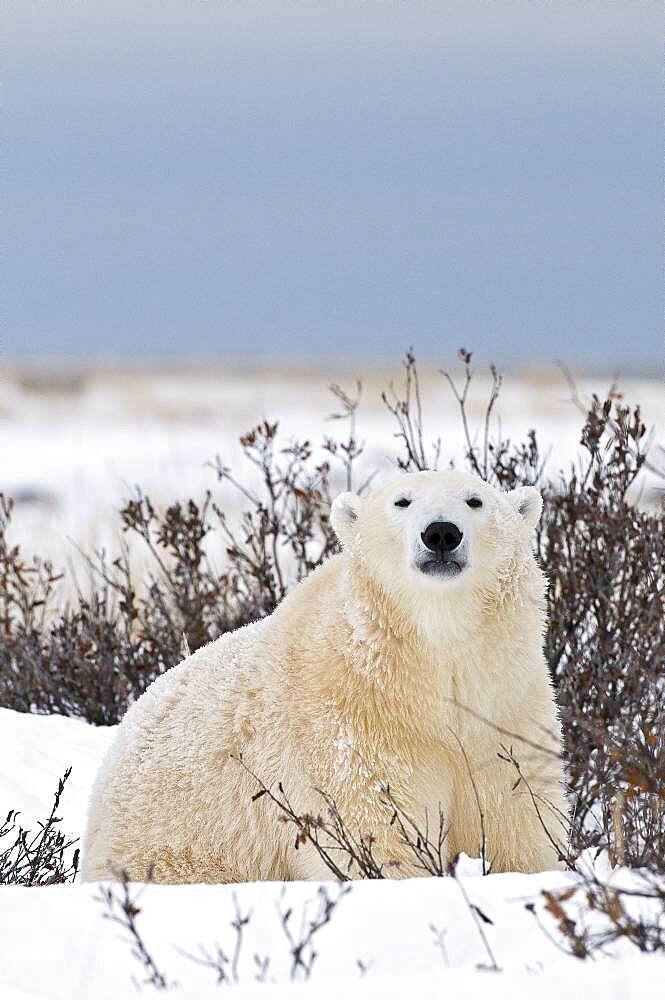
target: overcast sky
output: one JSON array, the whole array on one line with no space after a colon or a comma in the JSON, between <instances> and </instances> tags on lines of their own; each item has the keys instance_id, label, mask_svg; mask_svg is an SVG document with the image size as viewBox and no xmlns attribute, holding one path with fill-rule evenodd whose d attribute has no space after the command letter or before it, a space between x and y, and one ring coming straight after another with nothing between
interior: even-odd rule
<instances>
[{"instance_id":1,"label":"overcast sky","mask_svg":"<svg viewBox=\"0 0 665 1000\"><path fill-rule=\"evenodd\" d=\"M410 343L424 359L447 360L460 343L503 361L539 362L558 357L595 367L659 371L662 354L662 18L660 2L532 0L293 2L206 0L4 0L3 17L5 284L2 356L40 358L321 358L396 359Z\"/></svg>"}]
</instances>

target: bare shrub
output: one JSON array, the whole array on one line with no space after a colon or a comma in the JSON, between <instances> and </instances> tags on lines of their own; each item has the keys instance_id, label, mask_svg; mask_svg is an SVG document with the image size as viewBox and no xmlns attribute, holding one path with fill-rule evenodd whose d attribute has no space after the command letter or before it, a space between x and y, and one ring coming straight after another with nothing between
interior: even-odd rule
<instances>
[{"instance_id":1,"label":"bare shrub","mask_svg":"<svg viewBox=\"0 0 665 1000\"><path fill-rule=\"evenodd\" d=\"M549 578L549 626L546 639L546 654L557 692L565 736L569 778L576 808L572 845L577 852L587 846L606 847L613 852L618 841L625 862L632 865L665 866L665 522L663 515L641 511L629 502L631 489L646 460L648 439L638 408L630 410L618 400L593 398L581 433L583 456L578 467L547 488L545 514L538 536L538 552Z\"/></svg>"},{"instance_id":2,"label":"bare shrub","mask_svg":"<svg viewBox=\"0 0 665 1000\"><path fill-rule=\"evenodd\" d=\"M71 772L69 767L59 781L52 808L46 820L38 822L38 830L33 832L26 829L18 823L19 812L10 810L0 828L0 886L15 885L34 887L73 882L78 870L79 850L73 846L78 843L78 838L68 836L59 829L60 819L57 815L62 795ZM3 841L9 845L3 847Z\"/></svg>"},{"instance_id":3,"label":"bare shrub","mask_svg":"<svg viewBox=\"0 0 665 1000\"><path fill-rule=\"evenodd\" d=\"M19 547L9 543L13 502L0 494L0 705L20 710L80 715L96 724L114 724L157 676L218 635L269 614L291 586L317 566L338 546L328 520L330 497L328 461L310 468L310 442L292 442L280 448L275 424L263 423L241 438L246 459L261 472L264 493L254 493L242 485L218 458L214 464L218 479L238 490L248 504L237 529L230 528L226 515L208 492L202 503L175 503L161 513L140 490L120 508L122 531L140 541L148 553L152 572L138 585L132 575L127 546L110 562L104 552L85 557L98 585L73 607L60 607L57 586L62 577L49 563L24 561ZM225 535L228 564L221 574L208 562L204 539L215 530ZM326 450L343 465L348 482L353 480L353 464L362 449L352 436L338 445L342 453L335 455L332 442L326 441Z\"/></svg>"},{"instance_id":4,"label":"bare shrub","mask_svg":"<svg viewBox=\"0 0 665 1000\"><path fill-rule=\"evenodd\" d=\"M588 873L582 875L577 883L562 891L543 891L544 909L556 926L554 932L540 920L542 929L568 954L583 960L605 953L614 945L624 939L644 953L665 952L665 886L662 877L645 870L631 874L631 884L622 887L609 884ZM535 904L531 903L526 906L536 916Z\"/></svg>"}]
</instances>

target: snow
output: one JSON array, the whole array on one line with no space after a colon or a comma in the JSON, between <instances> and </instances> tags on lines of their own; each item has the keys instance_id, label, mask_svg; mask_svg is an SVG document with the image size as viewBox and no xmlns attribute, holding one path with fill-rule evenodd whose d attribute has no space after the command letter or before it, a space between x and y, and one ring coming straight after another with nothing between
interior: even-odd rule
<instances>
[{"instance_id":1,"label":"snow","mask_svg":"<svg viewBox=\"0 0 665 1000\"><path fill-rule=\"evenodd\" d=\"M24 714L0 708L0 816L4 817L9 808L20 809L22 826L29 826L48 815L59 780L69 766L73 767L61 803L62 829L68 833L83 834L88 796L98 767L115 731L115 727L95 727L81 720L56 715L48 716Z\"/></svg>"},{"instance_id":2,"label":"snow","mask_svg":"<svg viewBox=\"0 0 665 1000\"><path fill-rule=\"evenodd\" d=\"M586 989L607 998L660 997L665 976L665 956L642 956L628 945L614 948L612 954L585 964L568 956L548 938L524 904L534 901L542 922L555 934L539 900L540 889L563 889L573 876L561 873L480 875L480 862L463 857L458 868L459 882L450 878L356 882L340 900L330 922L315 937L316 958L310 980L291 982L289 948L278 909L292 909L291 926L297 934L304 912L313 917L319 888L316 883L268 883L233 886L140 886L138 925L154 958L178 997L219 997L215 973L192 960L202 946L211 954L218 943L229 956L234 950L235 899L243 916L251 910L238 963L238 984L229 988L242 997L391 998L532 998L561 1000L562 991ZM146 978L123 929L106 918L94 883L34 889L0 887L0 997L5 1000L72 1000L91 997L102 1000L134 995L133 981ZM87 796L96 770L114 729L95 728L77 719L24 715L0 709L0 812L19 807L26 822L48 813L59 775L71 764L73 770L62 801L63 830L82 834ZM481 924L500 972L486 970L491 961L459 884L472 902L493 922ZM255 955L271 958L266 983L257 983ZM341 888L330 882L325 889L335 899ZM443 933L445 959L432 927Z\"/></svg>"}]
</instances>

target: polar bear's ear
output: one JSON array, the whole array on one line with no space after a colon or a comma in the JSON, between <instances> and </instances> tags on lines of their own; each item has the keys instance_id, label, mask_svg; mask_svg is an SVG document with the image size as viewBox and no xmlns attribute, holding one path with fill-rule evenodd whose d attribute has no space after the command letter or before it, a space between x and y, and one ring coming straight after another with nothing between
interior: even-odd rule
<instances>
[{"instance_id":1,"label":"polar bear's ear","mask_svg":"<svg viewBox=\"0 0 665 1000\"><path fill-rule=\"evenodd\" d=\"M507 497L509 501L512 505L523 518L527 526L533 529L539 521L542 510L543 503L541 494L535 487L529 486L523 486L508 492Z\"/></svg>"},{"instance_id":2,"label":"polar bear's ear","mask_svg":"<svg viewBox=\"0 0 665 1000\"><path fill-rule=\"evenodd\" d=\"M351 541L363 501L360 497L350 492L344 492L336 497L331 506L331 524L340 542L345 545Z\"/></svg>"}]
</instances>

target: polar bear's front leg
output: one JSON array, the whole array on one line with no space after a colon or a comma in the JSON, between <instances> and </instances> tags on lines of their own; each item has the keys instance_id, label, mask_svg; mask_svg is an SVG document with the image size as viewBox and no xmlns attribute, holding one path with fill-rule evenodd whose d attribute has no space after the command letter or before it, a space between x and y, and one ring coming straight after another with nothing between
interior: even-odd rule
<instances>
[{"instance_id":1,"label":"polar bear's front leg","mask_svg":"<svg viewBox=\"0 0 665 1000\"><path fill-rule=\"evenodd\" d=\"M470 773L468 766L459 769L449 836L449 845L453 857L463 852L473 858L484 857L488 869L494 872L535 872L563 868L560 857L568 840L567 806L563 789L563 776L561 763L557 756L523 752L518 763L504 758L510 751L499 750L495 755L475 762Z\"/></svg>"},{"instance_id":2,"label":"polar bear's front leg","mask_svg":"<svg viewBox=\"0 0 665 1000\"><path fill-rule=\"evenodd\" d=\"M565 854L568 835L567 806L563 789L561 768L558 761L545 762L539 761L521 770L521 776L507 775L511 782L498 798L495 809L488 822L488 855L493 871L511 871L534 872L558 870L564 867L561 857Z\"/></svg>"},{"instance_id":3,"label":"polar bear's front leg","mask_svg":"<svg viewBox=\"0 0 665 1000\"><path fill-rule=\"evenodd\" d=\"M543 802L534 802L528 792L504 801L498 815L491 824L493 834L488 839L496 848L491 858L493 871L510 871L535 872L559 870L565 867L560 857L565 851L567 833L560 815Z\"/></svg>"}]
</instances>

